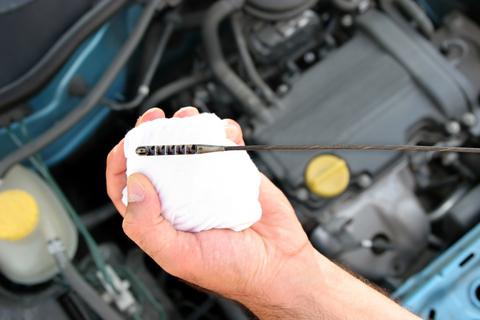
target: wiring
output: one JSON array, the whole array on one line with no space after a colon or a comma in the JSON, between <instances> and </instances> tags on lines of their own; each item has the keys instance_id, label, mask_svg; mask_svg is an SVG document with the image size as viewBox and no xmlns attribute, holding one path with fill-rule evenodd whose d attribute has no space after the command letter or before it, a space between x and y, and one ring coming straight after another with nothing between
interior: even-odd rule
<instances>
[{"instance_id":1,"label":"wiring","mask_svg":"<svg viewBox=\"0 0 480 320\"><path fill-rule=\"evenodd\" d=\"M402 23L403 20L400 13L398 12L398 8L400 8L408 14L417 24L420 31L428 38L432 36L435 30L433 23L427 15L417 3L412 0L380 0L380 4L383 9L387 12L393 16L391 17Z\"/></svg>"},{"instance_id":2,"label":"wiring","mask_svg":"<svg viewBox=\"0 0 480 320\"><path fill-rule=\"evenodd\" d=\"M430 18L437 24L440 22L439 16L437 14L428 1L429 0L417 0L418 4L422 7Z\"/></svg>"},{"instance_id":3,"label":"wiring","mask_svg":"<svg viewBox=\"0 0 480 320\"><path fill-rule=\"evenodd\" d=\"M39 154L34 154L29 159L34 168L38 171L61 202L78 230L84 239L96 267L102 274L107 283L114 288L112 279L107 271L106 263L96 242L88 230L79 214L73 207L51 174L47 166ZM162 320L166 319L166 313L162 306L143 283L127 268L122 267L120 271L127 277L137 290L154 308L158 313ZM77 271L69 263L65 269L65 275L77 285L76 290L80 290L82 297L87 298L90 306L92 300L88 297L92 295L92 290L87 288L88 284L83 281ZM8 127L7 132L14 143L20 148L23 144L22 140ZM29 134L25 125L21 121L20 127L23 138L28 138ZM107 312L107 314L112 314L110 310L106 310L97 304L95 304L96 309L100 308L101 312ZM132 316L133 319L142 319L138 313L134 313Z\"/></svg>"},{"instance_id":4,"label":"wiring","mask_svg":"<svg viewBox=\"0 0 480 320\"><path fill-rule=\"evenodd\" d=\"M269 21L274 21L291 19L302 12L314 6L317 2L317 0L308 0L303 3L295 8L287 11L280 11L276 12L274 11L270 12L259 9L254 6L248 5L245 7L245 11L249 14L258 18L263 19Z\"/></svg>"},{"instance_id":5,"label":"wiring","mask_svg":"<svg viewBox=\"0 0 480 320\"><path fill-rule=\"evenodd\" d=\"M202 28L202 35L206 52L206 56L213 73L220 83L241 103L245 110L249 115L265 122L269 122L269 116L267 113L266 107L259 97L247 85L231 68L228 64L223 53L219 35L219 29L221 22L232 14L241 9L244 4L244 0L238 0L234 1L222 0L214 3L207 11Z\"/></svg>"},{"instance_id":6,"label":"wiring","mask_svg":"<svg viewBox=\"0 0 480 320\"><path fill-rule=\"evenodd\" d=\"M146 108L153 107L157 105L161 102L174 95L184 90L208 80L211 76L208 72L206 73L200 73L187 76L176 80L168 84L154 92L146 101L144 104Z\"/></svg>"},{"instance_id":7,"label":"wiring","mask_svg":"<svg viewBox=\"0 0 480 320\"><path fill-rule=\"evenodd\" d=\"M151 292L139 278L129 269L125 267L120 267L119 270L123 274L129 279L133 286L146 300L158 313L161 320L167 319L166 313L163 307L159 301L155 298Z\"/></svg>"},{"instance_id":8,"label":"wiring","mask_svg":"<svg viewBox=\"0 0 480 320\"><path fill-rule=\"evenodd\" d=\"M94 7L78 20L51 48L42 58L38 63L22 76L5 86L0 88L0 110L14 106L20 100L25 99L32 95L44 85L56 72L87 37L96 30L121 9L129 0L103 0Z\"/></svg>"},{"instance_id":9,"label":"wiring","mask_svg":"<svg viewBox=\"0 0 480 320\"><path fill-rule=\"evenodd\" d=\"M143 12L130 36L121 49L119 53L98 82L97 84L77 107L69 114L41 135L23 146L0 161L0 176L3 176L8 169L13 165L18 163L36 153L57 139L71 128L96 107L133 53L142 39L145 32L159 6L164 3L162 0L150 0L143 11Z\"/></svg>"},{"instance_id":10,"label":"wiring","mask_svg":"<svg viewBox=\"0 0 480 320\"><path fill-rule=\"evenodd\" d=\"M58 263L60 259L62 265L61 269L64 278L70 286L86 303L89 307L103 319L114 320L120 320L123 318L109 304L105 302L93 288L87 283L65 255L65 252L55 254L55 258Z\"/></svg>"},{"instance_id":11,"label":"wiring","mask_svg":"<svg viewBox=\"0 0 480 320\"><path fill-rule=\"evenodd\" d=\"M112 102L107 102L107 106L111 109L117 111L127 110L132 109L140 105L150 92L150 85L160 62L163 56L168 43L171 37L178 22L178 17L171 15L166 19L167 21L164 31L157 47L149 64L149 66L138 88L136 96L130 101L122 103Z\"/></svg>"},{"instance_id":12,"label":"wiring","mask_svg":"<svg viewBox=\"0 0 480 320\"><path fill-rule=\"evenodd\" d=\"M263 80L257 70L253 61L252 57L250 56L245 38L241 29L241 18L239 13L235 13L231 18L232 26L239 53L247 74L250 79L254 85L258 88L264 97L269 103L273 104L277 103L276 95L274 93L270 88Z\"/></svg>"},{"instance_id":13,"label":"wiring","mask_svg":"<svg viewBox=\"0 0 480 320\"><path fill-rule=\"evenodd\" d=\"M56 182L40 155L36 154L30 157L29 159L32 165L44 179L63 205L77 229L83 237L95 264L105 278L108 283L112 284L109 274L106 271L106 264L101 255L100 251L96 242L91 235L78 214L66 197ZM7 131L12 140L19 147L25 146L24 145L20 138L13 133L10 128ZM25 126L21 124L22 134L26 137L28 137L28 133Z\"/></svg>"}]
</instances>

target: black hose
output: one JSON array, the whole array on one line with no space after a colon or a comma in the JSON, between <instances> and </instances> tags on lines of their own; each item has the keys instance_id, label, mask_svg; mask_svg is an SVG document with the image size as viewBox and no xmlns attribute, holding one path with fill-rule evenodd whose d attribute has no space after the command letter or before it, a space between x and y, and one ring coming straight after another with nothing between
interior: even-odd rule
<instances>
[{"instance_id":1,"label":"black hose","mask_svg":"<svg viewBox=\"0 0 480 320\"><path fill-rule=\"evenodd\" d=\"M113 217L117 215L117 211L113 204L108 204L81 215L81 219L83 223L87 229L92 229L103 223Z\"/></svg>"},{"instance_id":2,"label":"black hose","mask_svg":"<svg viewBox=\"0 0 480 320\"><path fill-rule=\"evenodd\" d=\"M208 73L200 73L198 74L193 74L189 76L184 77L174 81L168 84L154 92L147 100L144 104L144 108L145 110L152 107L158 106L160 102L164 101L171 96L176 94L193 86L208 80L212 76Z\"/></svg>"},{"instance_id":3,"label":"black hose","mask_svg":"<svg viewBox=\"0 0 480 320\"><path fill-rule=\"evenodd\" d=\"M80 104L80 105L69 114L40 136L4 158L0 163L0 177L4 175L11 166L35 154L65 133L91 111L95 108L126 63L140 42L146 30L162 0L150 0L144 10L132 33L124 44L112 63L95 86Z\"/></svg>"},{"instance_id":4,"label":"black hose","mask_svg":"<svg viewBox=\"0 0 480 320\"><path fill-rule=\"evenodd\" d=\"M242 31L241 23L240 18L241 18L239 13L235 13L231 18L232 26L239 53L247 74L250 79L255 86L259 89L264 97L269 103L273 104L277 103L276 95L271 89L263 80L259 74L256 68L253 60L248 50L247 44Z\"/></svg>"},{"instance_id":5,"label":"black hose","mask_svg":"<svg viewBox=\"0 0 480 320\"><path fill-rule=\"evenodd\" d=\"M238 76L228 65L222 52L219 36L219 26L224 19L239 9L243 6L244 0L220 0L213 4L208 10L204 21L202 30L207 59L214 75L226 88L242 105L250 116L264 121L268 121L268 117L266 114L266 107L259 98Z\"/></svg>"},{"instance_id":6,"label":"black hose","mask_svg":"<svg viewBox=\"0 0 480 320\"><path fill-rule=\"evenodd\" d=\"M403 10L416 22L418 27L423 34L428 38L432 36L435 30L434 26L432 22L428 16L417 3L411 0L380 0L380 4L383 10L390 14L395 19L398 21L402 21L403 20L400 14L396 12L399 10L395 6L395 4Z\"/></svg>"},{"instance_id":7,"label":"black hose","mask_svg":"<svg viewBox=\"0 0 480 320\"><path fill-rule=\"evenodd\" d=\"M54 75L78 47L90 34L96 30L121 9L127 2L127 0L103 0L81 17L51 48L41 59L41 60L26 73L19 78L0 89L0 112L15 106L20 100L24 100L32 95L38 90L43 87L48 80Z\"/></svg>"},{"instance_id":8,"label":"black hose","mask_svg":"<svg viewBox=\"0 0 480 320\"><path fill-rule=\"evenodd\" d=\"M285 20L291 19L299 15L305 11L312 7L316 4L318 0L308 0L294 8L288 10L282 11L269 11L263 10L251 5L247 5L244 10L249 14L259 19L272 21Z\"/></svg>"},{"instance_id":9,"label":"black hose","mask_svg":"<svg viewBox=\"0 0 480 320\"><path fill-rule=\"evenodd\" d=\"M99 295L83 278L73 266L69 260L65 258L64 264L61 271L64 278L74 292L76 292L81 299L102 319L111 320L122 320L122 317L108 304L102 299Z\"/></svg>"},{"instance_id":10,"label":"black hose","mask_svg":"<svg viewBox=\"0 0 480 320\"><path fill-rule=\"evenodd\" d=\"M173 17L167 17L167 23L158 45L154 53L151 61L149 65L141 83L138 89L136 96L131 101L123 103L113 103L111 102L107 103L108 107L116 111L128 110L139 106L142 102L148 95L150 91L150 85L156 70L162 58L165 51L167 45L173 33L176 23Z\"/></svg>"}]
</instances>

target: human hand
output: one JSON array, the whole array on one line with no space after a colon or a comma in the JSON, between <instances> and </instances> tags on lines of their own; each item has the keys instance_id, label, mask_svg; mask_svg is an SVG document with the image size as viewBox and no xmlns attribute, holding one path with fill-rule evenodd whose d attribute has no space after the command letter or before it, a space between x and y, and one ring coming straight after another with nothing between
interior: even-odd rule
<instances>
[{"instance_id":1,"label":"human hand","mask_svg":"<svg viewBox=\"0 0 480 320\"><path fill-rule=\"evenodd\" d=\"M262 209L262 219L249 228L240 232L217 229L195 233L177 231L162 215L162 206L155 189L148 179L140 174L133 174L127 179L125 175L126 167L122 140L108 155L106 176L108 194L123 218L123 230L130 238L167 272L194 284L240 302L262 318L294 318L298 319L331 318L382 319L386 317L392 319L406 319L413 316L379 293L348 274L317 252L310 243L286 197L272 182L262 175L259 199ZM238 144L244 144L241 130L238 124L231 120L224 120L228 138ZM136 125L165 116L162 110L156 108L148 110L138 121ZM198 114L198 110L191 107L179 109L173 117L186 117ZM122 191L128 183L128 207L121 202Z\"/></svg>"},{"instance_id":2,"label":"human hand","mask_svg":"<svg viewBox=\"0 0 480 320\"><path fill-rule=\"evenodd\" d=\"M162 210L156 191L146 177L140 174L134 174L128 178L129 204L127 209L121 201L121 193L127 182L125 175L126 167L122 140L110 153L107 160L107 189L110 197L118 210L124 218L123 227L126 234L168 272L187 281L231 298L264 295L263 288L271 286L273 282L278 281L278 277L296 256L309 255L311 246L290 204L281 191L262 175L260 190L260 201L263 213L261 220L250 228L239 233L229 230L213 230L197 233L177 232L161 214ZM231 120L225 120L227 137L238 144L244 144L240 126ZM164 113L159 109L151 109L140 118L136 125L158 118L164 117ZM195 108L187 107L179 110L173 117L184 117L199 114Z\"/></svg>"}]
</instances>

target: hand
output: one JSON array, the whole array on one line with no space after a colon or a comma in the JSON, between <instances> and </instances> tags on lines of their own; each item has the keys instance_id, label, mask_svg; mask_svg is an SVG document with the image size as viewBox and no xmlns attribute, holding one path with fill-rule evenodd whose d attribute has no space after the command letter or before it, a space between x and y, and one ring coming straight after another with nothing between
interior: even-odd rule
<instances>
[{"instance_id":1,"label":"hand","mask_svg":"<svg viewBox=\"0 0 480 320\"><path fill-rule=\"evenodd\" d=\"M250 228L242 232L236 232L229 230L214 230L198 233L179 232L161 215L162 209L156 191L146 177L140 174L134 174L128 178L129 204L127 209L121 201L121 193L127 182L125 175L126 167L122 140L110 153L107 160L107 189L110 197L118 210L124 218L123 227L126 234L168 272L187 281L232 298L263 295L263 288L271 286L277 279L282 270L291 264L295 257L307 254L311 248L309 241L296 217L291 205L281 191L262 175L260 190L260 201L263 213L261 220ZM225 120L227 137L238 144L243 144L241 129L233 120ZM150 109L139 120L136 125L165 116L161 109ZM185 117L199 114L196 108L187 107L179 110L173 117Z\"/></svg>"},{"instance_id":2,"label":"hand","mask_svg":"<svg viewBox=\"0 0 480 320\"><path fill-rule=\"evenodd\" d=\"M378 319L389 318L407 319L410 314L379 293L348 274L321 255L312 247L289 202L280 190L262 174L259 199L262 209L262 218L250 228L238 233L230 230L211 230L198 233L178 232L162 215L162 206L155 189L146 177L135 173L126 179L125 174L126 167L122 140L110 153L107 160L107 192L123 218L123 228L125 233L166 271L189 282L243 303L261 318L289 318L304 319L329 317L334 318ZM243 144L241 129L233 120L224 120L227 137L238 144ZM155 108L149 110L137 121L137 125L158 118L166 117L161 109ZM198 114L198 110L191 107L179 109L173 117L186 117ZM128 183L128 208L121 201L121 192Z\"/></svg>"}]
</instances>

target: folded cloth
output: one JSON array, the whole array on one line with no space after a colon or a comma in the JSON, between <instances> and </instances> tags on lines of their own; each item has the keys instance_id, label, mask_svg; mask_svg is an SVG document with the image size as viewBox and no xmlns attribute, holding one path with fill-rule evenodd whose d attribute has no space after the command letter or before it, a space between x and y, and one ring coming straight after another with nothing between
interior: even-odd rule
<instances>
[{"instance_id":1,"label":"folded cloth","mask_svg":"<svg viewBox=\"0 0 480 320\"><path fill-rule=\"evenodd\" d=\"M135 153L136 147L148 145L209 144L214 145L236 145L226 137L225 123L214 114L204 113L199 115L185 118L158 119L144 123L128 132L125 138L124 147L127 164L127 176L137 172L141 173L148 177L156 189L162 204L162 214L177 230L193 232L198 232L211 229L231 229L238 232L249 227L261 218L261 207L259 201L260 173L246 151L237 151L221 152L193 155L140 156ZM126 190L123 191L123 201L126 205Z\"/></svg>"}]
</instances>

